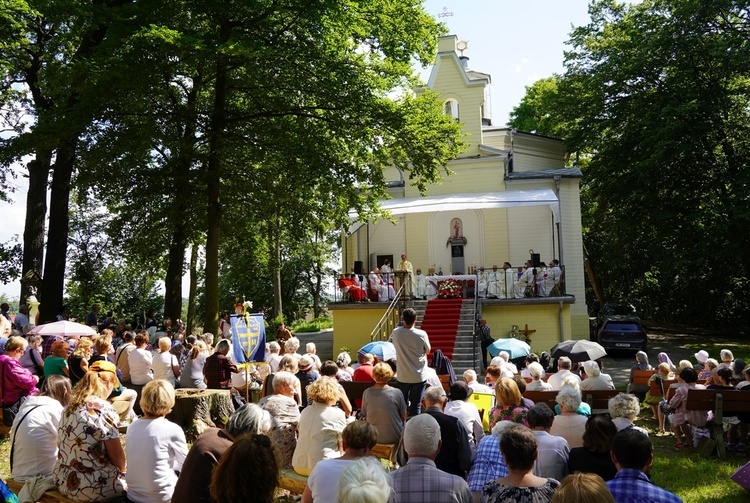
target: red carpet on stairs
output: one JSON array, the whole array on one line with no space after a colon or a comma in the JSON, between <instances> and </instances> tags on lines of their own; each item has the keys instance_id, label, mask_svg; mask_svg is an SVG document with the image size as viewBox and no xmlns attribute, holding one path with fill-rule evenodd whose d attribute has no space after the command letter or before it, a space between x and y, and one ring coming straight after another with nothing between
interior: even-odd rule
<instances>
[{"instance_id":1,"label":"red carpet on stairs","mask_svg":"<svg viewBox=\"0 0 750 503\"><path fill-rule=\"evenodd\" d=\"M429 337L430 343L433 351L436 349L440 349L448 359L452 359L462 305L462 299L435 299L428 301L420 328L426 331ZM429 353L429 361L432 362L432 351Z\"/></svg>"}]
</instances>

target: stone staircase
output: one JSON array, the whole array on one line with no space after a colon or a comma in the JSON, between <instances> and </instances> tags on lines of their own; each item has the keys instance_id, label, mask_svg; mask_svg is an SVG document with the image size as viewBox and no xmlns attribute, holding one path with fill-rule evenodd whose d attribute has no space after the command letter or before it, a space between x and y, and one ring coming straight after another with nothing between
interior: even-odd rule
<instances>
[{"instance_id":1,"label":"stone staircase","mask_svg":"<svg viewBox=\"0 0 750 503\"><path fill-rule=\"evenodd\" d=\"M452 350L441 348L446 355L451 360L456 376L460 378L461 374L466 370L470 368L476 370L475 366L475 356L473 346L473 337L472 335L475 317L474 304L473 300L469 299L464 299L461 304L461 310L456 331L454 344ZM421 329L421 324L424 317L427 301L421 300L413 300L413 306L418 316L417 326ZM476 361L479 362L479 347L477 344Z\"/></svg>"}]
</instances>

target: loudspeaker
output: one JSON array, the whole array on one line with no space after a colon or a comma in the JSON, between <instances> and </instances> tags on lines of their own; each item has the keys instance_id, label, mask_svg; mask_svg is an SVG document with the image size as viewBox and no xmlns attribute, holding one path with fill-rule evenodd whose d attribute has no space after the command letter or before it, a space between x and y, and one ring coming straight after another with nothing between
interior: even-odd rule
<instances>
[{"instance_id":1,"label":"loudspeaker","mask_svg":"<svg viewBox=\"0 0 750 503\"><path fill-rule=\"evenodd\" d=\"M354 264L354 273L358 275L359 275L363 274L363 261L355 261Z\"/></svg>"},{"instance_id":2,"label":"loudspeaker","mask_svg":"<svg viewBox=\"0 0 750 503\"><path fill-rule=\"evenodd\" d=\"M540 257L541 254L537 253L531 253L530 255L530 259L532 263L532 267L539 267L541 262Z\"/></svg>"}]
</instances>

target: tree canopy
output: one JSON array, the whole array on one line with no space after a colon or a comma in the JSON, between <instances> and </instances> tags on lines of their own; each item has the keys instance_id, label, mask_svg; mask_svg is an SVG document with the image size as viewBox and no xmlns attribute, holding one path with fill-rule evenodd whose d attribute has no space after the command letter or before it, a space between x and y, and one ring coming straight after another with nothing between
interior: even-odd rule
<instances>
[{"instance_id":1,"label":"tree canopy","mask_svg":"<svg viewBox=\"0 0 750 503\"><path fill-rule=\"evenodd\" d=\"M601 0L590 4L591 23L573 30L565 59L566 73L534 84L528 91L512 122L516 127L535 128L565 137L568 149L587 158L584 170L584 241L593 266L609 300L629 300L637 304L643 315L657 319L711 325L738 326L750 312L748 269L750 245L750 149L750 115L750 19L746 4L729 0L649 0L636 4L621 4L611 0Z\"/></svg>"},{"instance_id":2,"label":"tree canopy","mask_svg":"<svg viewBox=\"0 0 750 503\"><path fill-rule=\"evenodd\" d=\"M460 126L443 114L438 98L429 92L416 97L411 91L417 81L412 62L428 63L434 56L437 36L445 31L416 1L372 0L357 2L318 0L172 2L99 0L87 5L61 0L22 0L4 5L2 15L16 22L0 51L6 104L23 106L35 121L4 144L4 167L29 154L37 188L30 191L27 231L24 237L24 272L31 266L26 256L41 257L44 242L45 186L51 174L52 194L42 302L50 315L62 301L62 281L70 237L69 204L71 189L109 212L106 229L110 240L136 264L146 264L161 272L165 281L165 313L175 317L182 304L181 282L187 249L200 245L205 251L204 289L206 329L215 332L223 285L233 285L228 257L241 248L250 271L265 263L274 289L274 309L281 315L284 263L325 241L344 224L350 208L366 215L378 213L376 201L384 195L383 168L394 164L408 172L413 183L422 189L445 174L443 166L461 150ZM74 279L82 276L88 251L76 246ZM320 281L307 276L308 286Z\"/></svg>"}]
</instances>

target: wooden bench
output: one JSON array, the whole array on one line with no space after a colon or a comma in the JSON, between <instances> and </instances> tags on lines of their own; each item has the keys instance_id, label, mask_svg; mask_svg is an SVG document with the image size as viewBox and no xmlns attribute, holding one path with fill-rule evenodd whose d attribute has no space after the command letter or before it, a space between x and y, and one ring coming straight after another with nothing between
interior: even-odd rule
<instances>
[{"instance_id":1,"label":"wooden bench","mask_svg":"<svg viewBox=\"0 0 750 503\"><path fill-rule=\"evenodd\" d=\"M591 408L592 415L608 413L608 401L612 398L623 391L619 390L582 390L581 392L584 400Z\"/></svg>"},{"instance_id":2,"label":"wooden bench","mask_svg":"<svg viewBox=\"0 0 750 503\"><path fill-rule=\"evenodd\" d=\"M68 498L55 489L52 489L45 492L37 501L37 503L77 503L76 501ZM21 490L24 484L23 482L19 482L9 478L4 480L7 486L17 495Z\"/></svg>"},{"instance_id":3,"label":"wooden bench","mask_svg":"<svg viewBox=\"0 0 750 503\"><path fill-rule=\"evenodd\" d=\"M297 494L302 494L307 484L307 477L299 474L294 471L293 468L285 468L280 470L279 475L279 486L282 488Z\"/></svg>"},{"instance_id":4,"label":"wooden bench","mask_svg":"<svg viewBox=\"0 0 750 503\"><path fill-rule=\"evenodd\" d=\"M717 457L726 458L726 450L723 432L723 418L727 410L733 414L737 412L750 413L750 390L715 389L707 390L689 389L687 397L686 410L713 411L713 420L707 424L711 433L712 439L716 441Z\"/></svg>"},{"instance_id":5,"label":"wooden bench","mask_svg":"<svg viewBox=\"0 0 750 503\"><path fill-rule=\"evenodd\" d=\"M438 374L438 377L445 392L448 393L450 392L450 375L446 374Z\"/></svg>"},{"instance_id":6,"label":"wooden bench","mask_svg":"<svg viewBox=\"0 0 750 503\"><path fill-rule=\"evenodd\" d=\"M556 397L559 392L558 390L548 391L531 391L527 390L523 395L523 397L533 401L536 404L545 403L550 407L553 411L556 404L557 406Z\"/></svg>"},{"instance_id":7,"label":"wooden bench","mask_svg":"<svg viewBox=\"0 0 750 503\"><path fill-rule=\"evenodd\" d=\"M364 391L376 383L372 382L358 382L353 381L349 382L342 382L340 383L344 390L354 410L359 410L361 407L361 402Z\"/></svg>"}]
</instances>

